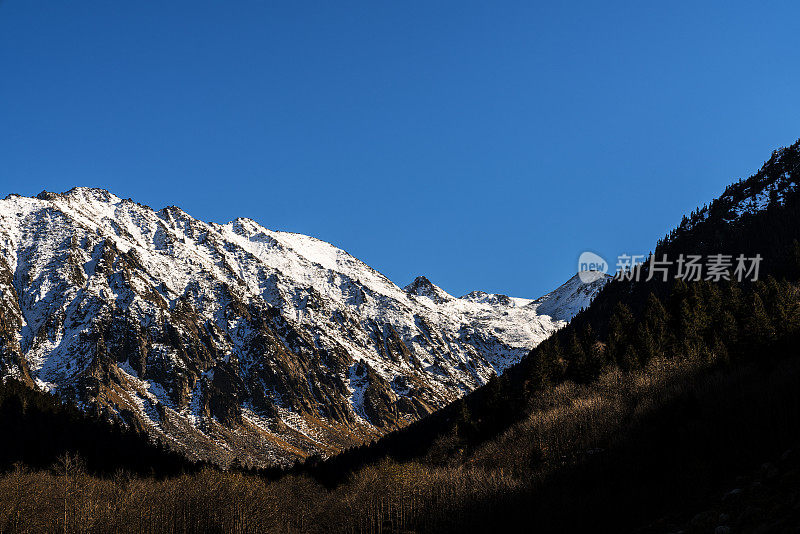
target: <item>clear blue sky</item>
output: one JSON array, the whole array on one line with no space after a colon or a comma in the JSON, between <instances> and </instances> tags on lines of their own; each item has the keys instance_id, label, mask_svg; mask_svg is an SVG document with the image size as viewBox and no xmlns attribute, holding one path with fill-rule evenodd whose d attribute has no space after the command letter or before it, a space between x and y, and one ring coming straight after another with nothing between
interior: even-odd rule
<instances>
[{"instance_id":1,"label":"clear blue sky","mask_svg":"<svg viewBox=\"0 0 800 534\"><path fill-rule=\"evenodd\" d=\"M797 2L478 2L273 2L0 0L0 196L65 190L77 185L102 187L152 206L178 205L200 219L223 222L245 215L270 228L311 234L342 247L402 285L422 273L456 296L475 289L535 298L573 275L579 253L588 248L607 256L645 252L687 212L717 195L729 181L752 174L774 149L800 138L800 7Z\"/></svg>"}]
</instances>

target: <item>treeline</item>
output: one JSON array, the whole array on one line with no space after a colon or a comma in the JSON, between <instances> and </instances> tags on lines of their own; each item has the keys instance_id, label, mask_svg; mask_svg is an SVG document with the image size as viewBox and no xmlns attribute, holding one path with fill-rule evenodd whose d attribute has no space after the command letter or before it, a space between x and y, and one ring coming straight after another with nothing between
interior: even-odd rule
<instances>
[{"instance_id":1,"label":"treeline","mask_svg":"<svg viewBox=\"0 0 800 534\"><path fill-rule=\"evenodd\" d=\"M687 283L682 280L676 280L664 302L653 293L648 294L642 313L634 314L625 302L617 302L608 321L607 334L603 339L595 334L591 322L578 325L548 339L523 364L527 390L537 391L549 384L569 379L584 383L592 381L611 365L625 371L642 367L655 358L679 358L707 361L726 362L731 359L760 358L772 352L784 353L800 341L800 296L796 287L786 279L779 281L769 275L768 280L745 285L735 282L714 283L706 281Z\"/></svg>"},{"instance_id":2,"label":"treeline","mask_svg":"<svg viewBox=\"0 0 800 534\"><path fill-rule=\"evenodd\" d=\"M19 463L29 468L48 469L65 457L78 457L89 474L110 475L119 470L124 470L135 474L164 476L197 470L201 467L188 460L181 454L170 451L160 443L155 443L146 435L82 411L73 405L61 402L57 396L35 390L13 379L0 381L0 430L2 434L0 441L0 470L10 469L13 464Z\"/></svg>"}]
</instances>

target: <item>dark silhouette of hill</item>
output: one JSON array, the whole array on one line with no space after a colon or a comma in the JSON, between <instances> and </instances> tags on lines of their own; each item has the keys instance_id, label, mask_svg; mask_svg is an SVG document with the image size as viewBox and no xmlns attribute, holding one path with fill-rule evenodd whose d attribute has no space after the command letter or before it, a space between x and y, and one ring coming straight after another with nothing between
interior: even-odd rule
<instances>
[{"instance_id":1,"label":"dark silhouette of hill","mask_svg":"<svg viewBox=\"0 0 800 534\"><path fill-rule=\"evenodd\" d=\"M428 456L435 441L454 434L461 437L449 452L474 448L528 415L530 400L547 387L567 381L589 383L611 366L625 370L640 368L656 357L702 358L708 354L726 361L746 360L763 351L786 351L797 342L797 306L794 284L800 277L800 194L797 187L800 170L800 141L787 148L777 150L757 173L728 187L720 198L683 219L681 225L656 244L654 255L676 259L681 255L761 256L760 282L686 282L674 279L677 267L673 266L667 283L656 277L648 283L647 262L641 269L640 280L614 281L606 285L588 309L580 313L569 325L531 351L523 361L459 401L402 430L388 435L373 445L349 450L323 463L312 458L305 467L327 483L335 483L353 468L388 457L401 461ZM763 195L770 200L763 209L751 208L749 200ZM734 208L743 206L747 210L738 215Z\"/></svg>"},{"instance_id":2,"label":"dark silhouette of hill","mask_svg":"<svg viewBox=\"0 0 800 534\"><path fill-rule=\"evenodd\" d=\"M146 435L122 428L120 425L83 412L73 405L62 403L56 396L34 390L12 378L0 383L0 427L4 433L0 443L0 469L8 469L17 462L31 468L50 468L66 456L80 458L88 472L98 474L112 474L120 469L142 475L172 475L197 469L196 465L177 453L168 451L161 443L151 443Z\"/></svg>"}]
</instances>

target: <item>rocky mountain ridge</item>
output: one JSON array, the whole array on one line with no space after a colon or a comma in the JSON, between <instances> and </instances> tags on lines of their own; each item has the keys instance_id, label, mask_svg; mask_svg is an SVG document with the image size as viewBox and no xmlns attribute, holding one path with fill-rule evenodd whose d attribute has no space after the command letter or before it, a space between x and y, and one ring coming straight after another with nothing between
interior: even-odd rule
<instances>
[{"instance_id":1,"label":"rocky mountain ridge","mask_svg":"<svg viewBox=\"0 0 800 534\"><path fill-rule=\"evenodd\" d=\"M0 375L12 376L144 430L191 456L225 463L234 459L253 465L283 463L311 454L326 455L403 426L454 400L508 367L571 318L607 282L604 276L587 285L567 284L537 301L475 292L457 299L421 276L403 290L367 265L334 246L308 236L267 230L250 219L238 219L224 225L199 221L175 206L156 211L101 189L76 188L62 194L44 192L35 198L10 195L0 202Z\"/></svg>"}]
</instances>

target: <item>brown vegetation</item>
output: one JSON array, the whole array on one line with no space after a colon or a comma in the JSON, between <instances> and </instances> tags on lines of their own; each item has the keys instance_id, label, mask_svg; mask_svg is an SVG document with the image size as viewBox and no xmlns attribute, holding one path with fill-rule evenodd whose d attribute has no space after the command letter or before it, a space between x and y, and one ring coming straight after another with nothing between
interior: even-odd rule
<instances>
[{"instance_id":1,"label":"brown vegetation","mask_svg":"<svg viewBox=\"0 0 800 534\"><path fill-rule=\"evenodd\" d=\"M327 489L307 475L291 475L272 481L256 475L208 468L199 472L165 479L132 476L121 471L105 478L87 475L79 460L67 454L51 470L33 472L17 467L0 478L0 532L267 532L388 532L469 530L522 517L546 531L558 525L577 523L616 521L615 506L597 497L606 491L615 496L620 484L583 486L585 473L628 478L630 469L648 467L653 459L640 449L650 447L647 435L673 431L682 439L688 437L687 426L700 428L697 439L710 440L704 448L693 442L686 446L701 456L692 460L714 466L714 459L701 457L720 440L737 454L722 454L726 463L746 463L760 452L757 441L771 442L785 435L788 424L797 428L800 366L790 359L765 369L741 368L735 370L687 361L653 361L646 369L628 374L611 370L592 385L565 383L534 399L530 416L470 453L443 462L436 450L450 450L448 444L436 444L426 460L404 463L386 461L361 469L336 488ZM675 503L669 500L627 515L626 522L657 517ZM682 491L702 480L694 463L683 465L684 487L669 486ZM671 412L675 405L683 406L690 401L694 416L682 421ZM688 462L684 449L674 448L675 458ZM653 472L653 484L664 483L663 474ZM633 441L640 453L628 455ZM637 486L641 492L652 490L652 485ZM728 418L737 418L736 426L728 427ZM600 502L609 515L600 515ZM662 461L671 469L675 461ZM675 425L663 425L665 417ZM631 462L628 470L620 462Z\"/></svg>"}]
</instances>

